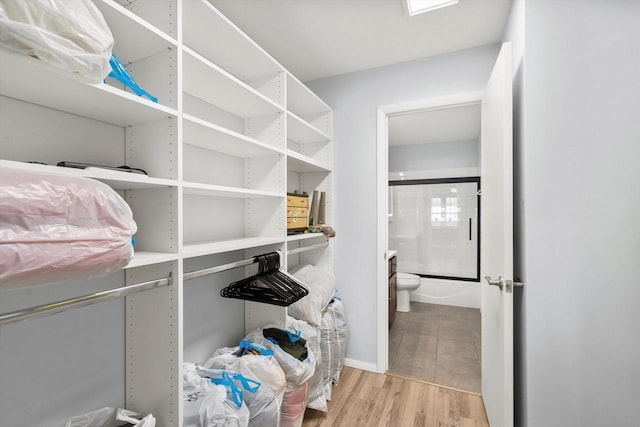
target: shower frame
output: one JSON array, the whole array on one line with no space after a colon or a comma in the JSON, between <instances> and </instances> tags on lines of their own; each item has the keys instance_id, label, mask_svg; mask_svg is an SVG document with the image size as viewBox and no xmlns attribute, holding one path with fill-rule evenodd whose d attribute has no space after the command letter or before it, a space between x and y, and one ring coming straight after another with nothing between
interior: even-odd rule
<instances>
[{"instance_id":1,"label":"shower frame","mask_svg":"<svg viewBox=\"0 0 640 427\"><path fill-rule=\"evenodd\" d=\"M481 180L479 176L472 176L468 177L437 178L427 179L392 180L388 182L389 187L397 186L420 185L454 184L457 183L477 183L477 216L476 239L477 248L476 249L477 256L476 263L476 277L460 277L445 275L437 275L416 273L412 273L424 278L450 280L472 282L480 282L480 268L481 254L480 249L481 245L480 238L481 216L480 214L481 196Z\"/></svg>"}]
</instances>

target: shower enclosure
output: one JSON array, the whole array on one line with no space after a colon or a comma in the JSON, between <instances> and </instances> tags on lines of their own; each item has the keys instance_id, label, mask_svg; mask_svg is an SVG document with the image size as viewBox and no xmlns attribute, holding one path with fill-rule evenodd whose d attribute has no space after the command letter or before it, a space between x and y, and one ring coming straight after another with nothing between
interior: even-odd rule
<instances>
[{"instance_id":1,"label":"shower enclosure","mask_svg":"<svg viewBox=\"0 0 640 427\"><path fill-rule=\"evenodd\" d=\"M416 274L424 277L472 281L479 281L480 255L479 229L480 177L459 178L389 181L389 248L398 250L398 271Z\"/></svg>"}]
</instances>

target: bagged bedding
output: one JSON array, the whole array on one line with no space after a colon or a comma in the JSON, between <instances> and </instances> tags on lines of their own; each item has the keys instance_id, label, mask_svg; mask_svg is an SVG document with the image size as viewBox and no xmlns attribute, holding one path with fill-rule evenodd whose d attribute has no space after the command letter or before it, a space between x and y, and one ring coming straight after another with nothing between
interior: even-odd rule
<instances>
[{"instance_id":1,"label":"bagged bedding","mask_svg":"<svg viewBox=\"0 0 640 427\"><path fill-rule=\"evenodd\" d=\"M132 236L138 231L131 209L118 193L105 184L89 178L66 176L1 167L0 175L0 289L102 275L122 269L129 263L133 256Z\"/></svg>"},{"instance_id":2,"label":"bagged bedding","mask_svg":"<svg viewBox=\"0 0 640 427\"><path fill-rule=\"evenodd\" d=\"M183 363L183 391L184 395L183 412L183 427L247 427L249 420L249 411L243 400L238 398L236 394L227 385L215 384L208 378L201 377L194 363Z\"/></svg>"},{"instance_id":3,"label":"bagged bedding","mask_svg":"<svg viewBox=\"0 0 640 427\"><path fill-rule=\"evenodd\" d=\"M100 84L111 70L110 61L114 44L112 33L100 11L91 0L6 0L0 3L0 45L23 54L35 57L50 65L90 83Z\"/></svg>"},{"instance_id":4,"label":"bagged bedding","mask_svg":"<svg viewBox=\"0 0 640 427\"><path fill-rule=\"evenodd\" d=\"M203 364L203 368L223 369L237 372L260 383L259 389L254 393L244 393L245 401L250 413L249 426L262 427L277 426L280 418L280 410L284 396L286 384L285 374L276 360L273 356L271 351L248 341L242 341L239 347L231 348L226 347L219 349Z\"/></svg>"},{"instance_id":5,"label":"bagged bedding","mask_svg":"<svg viewBox=\"0 0 640 427\"><path fill-rule=\"evenodd\" d=\"M308 264L289 268L289 273L309 287L309 294L288 307L288 314L297 319L303 320L313 326L319 326L322 318L322 313L331 300L335 292L335 277L326 271L313 265Z\"/></svg>"},{"instance_id":6,"label":"bagged bedding","mask_svg":"<svg viewBox=\"0 0 640 427\"><path fill-rule=\"evenodd\" d=\"M280 422L280 427L301 427L308 401L308 396L315 372L317 362L315 354L310 349L305 338L302 337L300 331L285 330L274 327L267 326L253 331L246 336L244 340L249 340L266 348L273 351L273 356L278 362L285 374L286 382L286 389L281 407Z\"/></svg>"}]
</instances>

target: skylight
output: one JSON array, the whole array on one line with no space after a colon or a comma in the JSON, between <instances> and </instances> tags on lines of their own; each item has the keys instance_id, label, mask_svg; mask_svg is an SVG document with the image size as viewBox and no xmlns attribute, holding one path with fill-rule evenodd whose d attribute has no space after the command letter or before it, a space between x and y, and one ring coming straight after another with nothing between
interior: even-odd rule
<instances>
[{"instance_id":1,"label":"skylight","mask_svg":"<svg viewBox=\"0 0 640 427\"><path fill-rule=\"evenodd\" d=\"M406 0L409 13L410 17L411 16L435 10L441 8L457 4L459 0Z\"/></svg>"}]
</instances>

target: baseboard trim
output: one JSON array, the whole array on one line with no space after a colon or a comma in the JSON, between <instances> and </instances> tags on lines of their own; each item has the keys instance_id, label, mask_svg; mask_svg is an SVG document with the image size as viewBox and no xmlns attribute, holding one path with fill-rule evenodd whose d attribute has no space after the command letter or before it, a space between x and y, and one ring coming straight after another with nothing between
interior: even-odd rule
<instances>
[{"instance_id":1,"label":"baseboard trim","mask_svg":"<svg viewBox=\"0 0 640 427\"><path fill-rule=\"evenodd\" d=\"M360 361L354 359L346 358L344 362L344 365L349 367L372 372L378 373L377 365L373 363Z\"/></svg>"}]
</instances>

